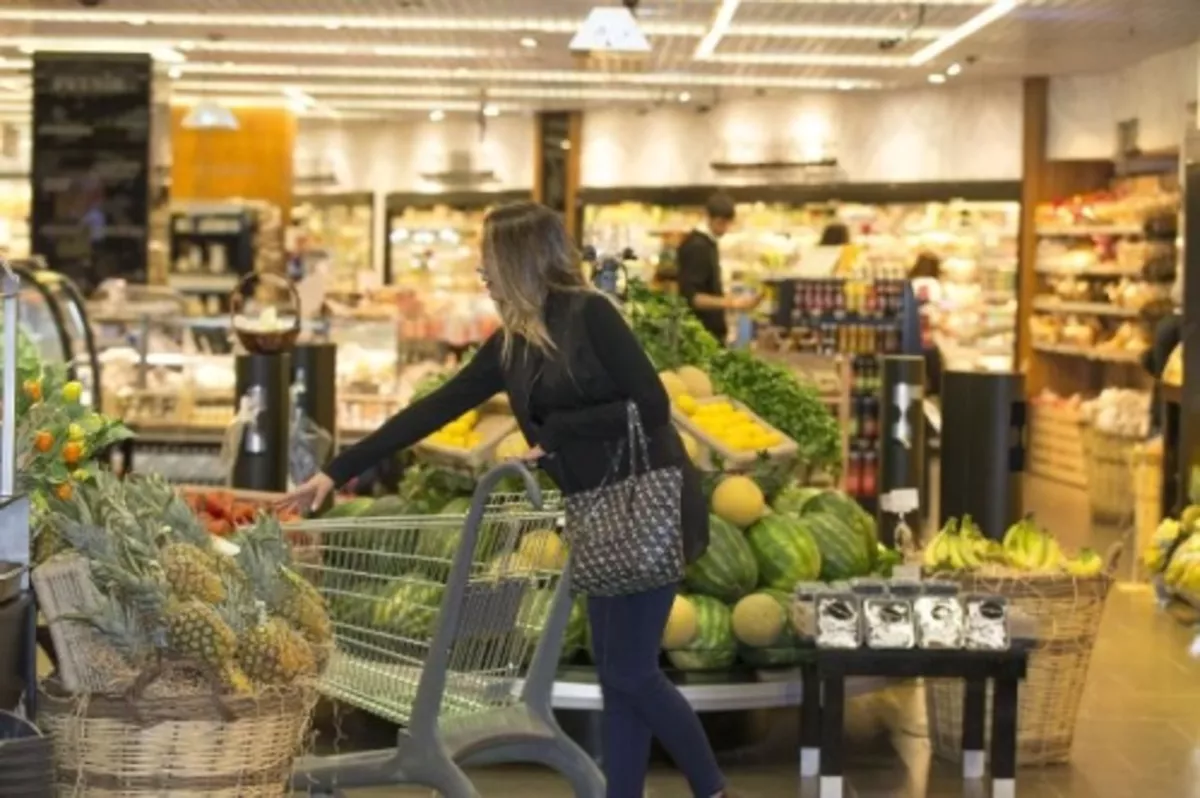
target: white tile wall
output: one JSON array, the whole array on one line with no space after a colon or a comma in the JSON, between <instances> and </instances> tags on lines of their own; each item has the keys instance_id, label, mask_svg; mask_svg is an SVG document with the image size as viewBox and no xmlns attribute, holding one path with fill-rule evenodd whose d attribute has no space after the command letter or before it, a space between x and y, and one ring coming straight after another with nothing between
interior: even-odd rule
<instances>
[{"instance_id":1,"label":"white tile wall","mask_svg":"<svg viewBox=\"0 0 1200 798\"><path fill-rule=\"evenodd\" d=\"M1178 148L1187 120L1187 106L1200 96L1200 41L1190 46L1155 56L1119 72L1055 77L1050 82L1048 155L1053 160L1112 158L1116 149L1116 127L1119 121L1135 118L1139 119L1139 147L1148 151Z\"/></svg>"}]
</instances>

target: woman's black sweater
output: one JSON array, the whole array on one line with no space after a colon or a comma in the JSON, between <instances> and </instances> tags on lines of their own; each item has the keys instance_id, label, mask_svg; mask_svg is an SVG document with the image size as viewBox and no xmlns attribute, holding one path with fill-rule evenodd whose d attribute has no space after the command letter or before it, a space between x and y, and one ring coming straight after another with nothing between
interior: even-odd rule
<instances>
[{"instance_id":1,"label":"woman's black sweater","mask_svg":"<svg viewBox=\"0 0 1200 798\"><path fill-rule=\"evenodd\" d=\"M708 546L708 516L699 476L671 422L669 399L653 366L620 313L606 297L594 292L553 292L547 300L543 317L555 347L549 356L516 336L510 353L503 355L503 333L493 334L457 374L437 390L411 404L362 441L339 454L329 465L327 473L340 486L393 453L411 446L501 391L507 392L518 425L527 440L548 453L540 464L566 495L608 485L629 476L628 449L615 473L611 466L619 446L627 439L627 403L635 402L648 439L652 468L681 467L685 475L682 502L684 546L688 562L696 560Z\"/></svg>"}]
</instances>

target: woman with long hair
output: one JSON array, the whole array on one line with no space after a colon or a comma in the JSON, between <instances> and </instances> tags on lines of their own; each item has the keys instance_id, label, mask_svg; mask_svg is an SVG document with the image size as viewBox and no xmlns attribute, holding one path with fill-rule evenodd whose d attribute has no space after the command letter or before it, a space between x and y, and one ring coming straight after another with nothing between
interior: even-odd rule
<instances>
[{"instance_id":1,"label":"woman with long hair","mask_svg":"<svg viewBox=\"0 0 1200 798\"><path fill-rule=\"evenodd\" d=\"M523 459L541 466L567 497L627 478L628 472L613 474L614 455L628 438L630 402L635 405L646 436L651 469L682 469L681 524L685 560L694 562L708 546L708 516L700 480L671 421L669 400L655 369L616 307L584 280L577 253L559 216L541 204L522 202L496 208L483 224L481 275L502 319L501 329L485 341L472 359L445 385L401 411L370 436L338 455L326 470L292 492L284 503L303 509L320 506L331 491L386 457L415 443L501 391L507 392L521 431L532 447ZM677 584L629 595L588 597L587 606L603 702L603 760L608 798L643 798L652 739L656 737L686 776L697 798L726 797L725 781L696 714L659 667L660 641L678 588Z\"/></svg>"}]
</instances>

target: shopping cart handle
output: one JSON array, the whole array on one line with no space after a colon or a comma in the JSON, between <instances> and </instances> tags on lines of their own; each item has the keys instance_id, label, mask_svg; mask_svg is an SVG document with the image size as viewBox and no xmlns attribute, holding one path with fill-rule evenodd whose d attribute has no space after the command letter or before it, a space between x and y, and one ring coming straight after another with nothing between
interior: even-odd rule
<instances>
[{"instance_id":1,"label":"shopping cart handle","mask_svg":"<svg viewBox=\"0 0 1200 798\"><path fill-rule=\"evenodd\" d=\"M508 476L519 476L524 484L526 495L530 503L535 510L541 510L543 506L543 500L541 488L531 471L518 461L510 461L499 464L485 473L480 480L476 491L477 495L489 496L500 482Z\"/></svg>"}]
</instances>

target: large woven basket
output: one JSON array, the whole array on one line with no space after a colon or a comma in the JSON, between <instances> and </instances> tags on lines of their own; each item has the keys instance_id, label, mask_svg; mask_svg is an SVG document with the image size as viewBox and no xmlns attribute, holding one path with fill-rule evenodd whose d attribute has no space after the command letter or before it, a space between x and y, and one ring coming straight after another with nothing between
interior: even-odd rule
<instances>
[{"instance_id":1,"label":"large woven basket","mask_svg":"<svg viewBox=\"0 0 1200 798\"><path fill-rule=\"evenodd\" d=\"M1030 656L1027 677L1019 687L1018 765L1048 765L1069 760L1080 702L1086 681L1090 659L1121 547L1117 546L1108 554L1106 572L1094 577L1074 577L1063 574L998 573L991 575L965 573L958 576L963 592L1004 596L1012 608L1019 610L1037 622L1038 641ZM962 680L927 680L925 685L930 741L936 755L954 760L962 757Z\"/></svg>"},{"instance_id":2,"label":"large woven basket","mask_svg":"<svg viewBox=\"0 0 1200 798\"><path fill-rule=\"evenodd\" d=\"M44 728L54 741L56 795L60 798L143 798L151 795L178 798L271 798L288 795L295 757L306 742L316 693L305 685L252 696L219 696L214 693L162 694L149 697L146 690L158 677L157 672L139 679L125 695L71 695L53 680L43 684L40 715Z\"/></svg>"}]
</instances>

